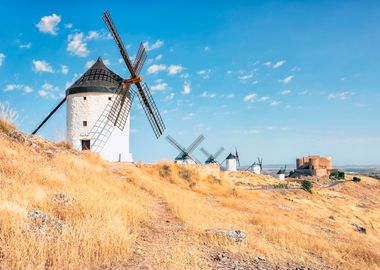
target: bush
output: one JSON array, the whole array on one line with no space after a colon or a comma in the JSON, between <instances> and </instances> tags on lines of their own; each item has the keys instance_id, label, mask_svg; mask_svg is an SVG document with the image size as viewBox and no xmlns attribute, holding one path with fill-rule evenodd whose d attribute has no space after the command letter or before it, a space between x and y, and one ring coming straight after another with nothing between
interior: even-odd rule
<instances>
[{"instance_id":1,"label":"bush","mask_svg":"<svg viewBox=\"0 0 380 270\"><path fill-rule=\"evenodd\" d=\"M360 182L361 180L361 178L354 176L356 177L353 177L352 181L355 182Z\"/></svg>"},{"instance_id":2,"label":"bush","mask_svg":"<svg viewBox=\"0 0 380 270\"><path fill-rule=\"evenodd\" d=\"M340 179L345 179L345 172L341 171L333 171L330 175L330 179L337 179L342 180Z\"/></svg>"},{"instance_id":3,"label":"bush","mask_svg":"<svg viewBox=\"0 0 380 270\"><path fill-rule=\"evenodd\" d=\"M189 182L192 180L192 176L190 171L185 169L183 169L179 171L179 176L183 179Z\"/></svg>"},{"instance_id":4,"label":"bush","mask_svg":"<svg viewBox=\"0 0 380 270\"><path fill-rule=\"evenodd\" d=\"M163 165L160 169L159 173L161 177L167 177L171 175L171 168L167 165Z\"/></svg>"},{"instance_id":5,"label":"bush","mask_svg":"<svg viewBox=\"0 0 380 270\"><path fill-rule=\"evenodd\" d=\"M288 184L286 183L279 183L281 184L277 184L273 185L273 188L276 189L288 189Z\"/></svg>"},{"instance_id":6,"label":"bush","mask_svg":"<svg viewBox=\"0 0 380 270\"><path fill-rule=\"evenodd\" d=\"M302 188L310 193L312 193L312 183L310 181L306 180L305 179L302 183Z\"/></svg>"}]
</instances>

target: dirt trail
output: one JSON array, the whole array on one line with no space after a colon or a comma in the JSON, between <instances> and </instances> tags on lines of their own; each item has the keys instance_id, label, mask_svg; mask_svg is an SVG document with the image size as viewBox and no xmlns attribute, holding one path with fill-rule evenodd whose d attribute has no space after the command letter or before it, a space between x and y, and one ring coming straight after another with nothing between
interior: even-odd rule
<instances>
[{"instance_id":1,"label":"dirt trail","mask_svg":"<svg viewBox=\"0 0 380 270\"><path fill-rule=\"evenodd\" d=\"M142 189L142 190L149 198L149 202L146 210L147 220L141 223L138 237L136 240L134 250L124 263L113 269L199 269L199 267L206 269L210 268L210 256L207 250L207 246L203 243L198 235L192 231L180 220L172 213L166 203L161 199ZM116 174L122 177L120 172L116 166L112 166Z\"/></svg>"}]
</instances>

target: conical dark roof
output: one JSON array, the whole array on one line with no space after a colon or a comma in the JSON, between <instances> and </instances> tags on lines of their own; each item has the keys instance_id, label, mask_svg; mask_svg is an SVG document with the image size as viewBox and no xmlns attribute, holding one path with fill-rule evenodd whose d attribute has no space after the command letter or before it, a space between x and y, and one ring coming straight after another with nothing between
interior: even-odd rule
<instances>
[{"instance_id":1,"label":"conical dark roof","mask_svg":"<svg viewBox=\"0 0 380 270\"><path fill-rule=\"evenodd\" d=\"M227 159L236 159L236 156L231 153L227 156L226 160Z\"/></svg>"},{"instance_id":2,"label":"conical dark roof","mask_svg":"<svg viewBox=\"0 0 380 270\"><path fill-rule=\"evenodd\" d=\"M95 63L71 86L66 90L66 95L78 93L93 92L115 92L115 90L123 80L120 76L113 72L105 66L100 56Z\"/></svg>"}]
</instances>

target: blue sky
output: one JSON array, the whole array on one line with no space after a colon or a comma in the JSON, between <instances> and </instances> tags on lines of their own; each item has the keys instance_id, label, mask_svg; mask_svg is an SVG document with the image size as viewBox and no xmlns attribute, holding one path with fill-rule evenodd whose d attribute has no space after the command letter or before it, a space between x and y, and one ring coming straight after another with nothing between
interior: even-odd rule
<instances>
[{"instance_id":1,"label":"blue sky","mask_svg":"<svg viewBox=\"0 0 380 270\"><path fill-rule=\"evenodd\" d=\"M86 66L101 56L110 69L124 77L128 75L114 41L110 38L101 17L104 10L108 8L131 57L136 53L140 42L145 42L149 49L147 61L142 72L145 81L149 84L167 127L165 135L170 134L187 147L200 132L206 136L203 146L210 152L215 152L221 145L227 149L223 155L237 147L243 164L250 164L260 156L268 163L294 163L296 157L309 154L332 155L335 164L380 164L380 157L380 92L379 88L380 38L380 2L371 1L159 1L71 1L15 1L2 0L0 4L2 28L0 34L0 102L8 104L18 112L17 127L30 133L58 102L67 87L86 70ZM157 141L136 98L132 111L131 149L135 160L155 161L176 156L176 150L162 137ZM52 140L62 140L65 134L65 108L63 107L38 134ZM204 160L203 154L196 150L196 157Z\"/></svg>"}]
</instances>

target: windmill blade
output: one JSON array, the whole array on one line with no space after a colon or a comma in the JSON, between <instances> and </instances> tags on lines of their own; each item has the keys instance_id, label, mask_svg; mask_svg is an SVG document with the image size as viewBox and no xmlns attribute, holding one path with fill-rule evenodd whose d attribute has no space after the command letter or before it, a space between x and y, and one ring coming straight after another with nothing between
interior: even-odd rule
<instances>
[{"instance_id":1,"label":"windmill blade","mask_svg":"<svg viewBox=\"0 0 380 270\"><path fill-rule=\"evenodd\" d=\"M200 147L201 152L205 154L209 159L212 155L209 153L202 147L201 149Z\"/></svg>"},{"instance_id":2,"label":"windmill blade","mask_svg":"<svg viewBox=\"0 0 380 270\"><path fill-rule=\"evenodd\" d=\"M141 104L149 121L152 128L155 134L156 138L160 137L163 133L165 129L165 126L163 122L159 112L154 101L150 91L148 87L145 83L139 84L141 83L136 83L138 90L139 95L138 96Z\"/></svg>"},{"instance_id":3,"label":"windmill blade","mask_svg":"<svg viewBox=\"0 0 380 270\"><path fill-rule=\"evenodd\" d=\"M169 142L170 143L181 152L186 154L186 152L187 152L185 148L184 148L173 138L169 135L167 136L166 137L166 138Z\"/></svg>"},{"instance_id":4,"label":"windmill blade","mask_svg":"<svg viewBox=\"0 0 380 270\"><path fill-rule=\"evenodd\" d=\"M201 134L201 136L200 134L196 140L195 138L195 141L187 148L188 152L189 153L193 152L195 149L195 148L199 146L199 145L205 138L203 134Z\"/></svg>"},{"instance_id":5,"label":"windmill blade","mask_svg":"<svg viewBox=\"0 0 380 270\"><path fill-rule=\"evenodd\" d=\"M66 96L49 114L48 115L41 123L32 133L32 135L35 135L38 131L48 120L61 106L66 100Z\"/></svg>"},{"instance_id":6,"label":"windmill blade","mask_svg":"<svg viewBox=\"0 0 380 270\"><path fill-rule=\"evenodd\" d=\"M235 154L237 161L239 168L240 166L240 160L237 150L236 146L235 148Z\"/></svg>"},{"instance_id":7,"label":"windmill blade","mask_svg":"<svg viewBox=\"0 0 380 270\"><path fill-rule=\"evenodd\" d=\"M131 87L130 89L130 83L125 86L121 84L117 90L115 95L114 98L111 108L107 117L113 124L113 125L118 127L120 130L124 130L125 125L127 121L133 101L133 99L136 93L135 92Z\"/></svg>"},{"instance_id":8,"label":"windmill blade","mask_svg":"<svg viewBox=\"0 0 380 270\"><path fill-rule=\"evenodd\" d=\"M147 56L146 50L143 44L144 43L140 43L139 49L135 59L134 61L133 68L137 76L138 75L139 75L142 68L146 60Z\"/></svg>"},{"instance_id":9,"label":"windmill blade","mask_svg":"<svg viewBox=\"0 0 380 270\"><path fill-rule=\"evenodd\" d=\"M194 156L188 153L186 154L197 164L201 164L201 162Z\"/></svg>"},{"instance_id":10,"label":"windmill blade","mask_svg":"<svg viewBox=\"0 0 380 270\"><path fill-rule=\"evenodd\" d=\"M123 43L114 24L110 14L108 10L104 12L103 16L103 20L107 26L119 48L121 54L124 61L127 66L129 71L130 71L132 77L135 78L136 76L135 69L134 71L133 66L126 51Z\"/></svg>"},{"instance_id":11,"label":"windmill blade","mask_svg":"<svg viewBox=\"0 0 380 270\"><path fill-rule=\"evenodd\" d=\"M221 147L214 155L214 159L215 159L224 151L224 147Z\"/></svg>"}]
</instances>

